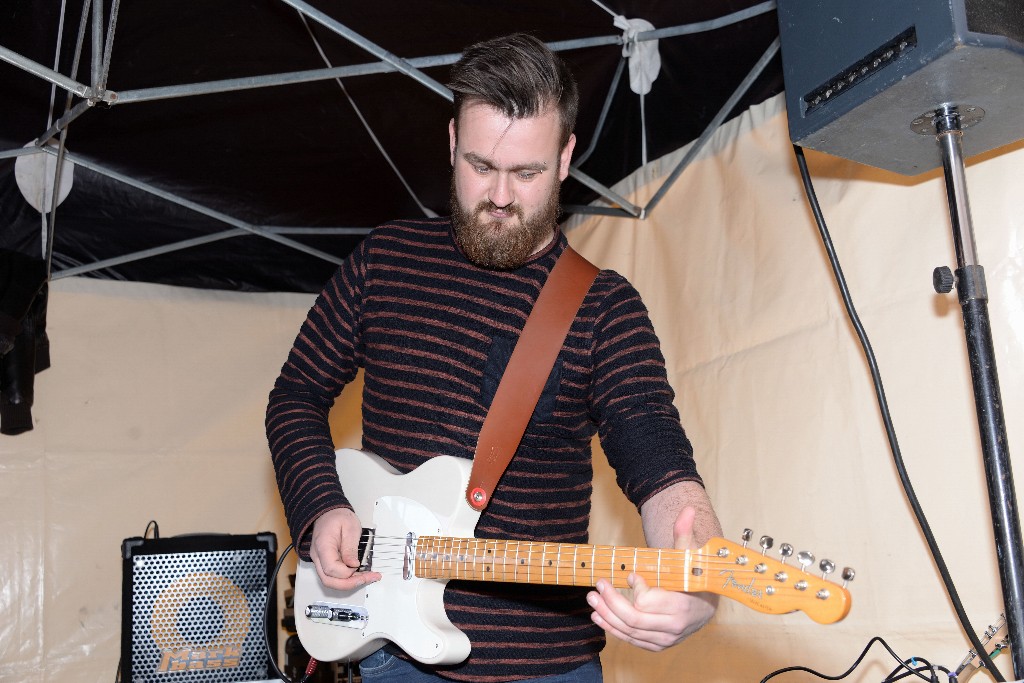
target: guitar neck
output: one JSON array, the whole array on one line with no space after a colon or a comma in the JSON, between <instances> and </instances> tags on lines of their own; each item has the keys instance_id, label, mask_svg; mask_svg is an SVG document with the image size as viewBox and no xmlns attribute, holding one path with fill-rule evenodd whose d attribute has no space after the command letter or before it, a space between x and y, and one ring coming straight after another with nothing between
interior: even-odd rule
<instances>
[{"instance_id":1,"label":"guitar neck","mask_svg":"<svg viewBox=\"0 0 1024 683\"><path fill-rule=\"evenodd\" d=\"M416 540L416 575L422 578L447 579L575 586L594 586L599 579L605 579L618 588L628 588L627 578L632 572L640 575L649 585L677 592L703 591L707 589L707 558L689 550L655 549L617 546L424 536Z\"/></svg>"},{"instance_id":2,"label":"guitar neck","mask_svg":"<svg viewBox=\"0 0 1024 683\"><path fill-rule=\"evenodd\" d=\"M618 588L625 588L630 574L637 574L650 586L677 592L710 592L725 596L763 613L780 614L800 610L819 623L834 623L844 618L850 609L850 595L845 587L808 573L813 557L810 553L798 553L801 566L785 563L786 554L781 561L720 538L713 538L701 548L683 550L449 537L421 536L415 542L415 576L428 579L451 579L592 587L602 578ZM824 574L834 570L834 564L823 559ZM853 570L844 570L844 581L852 578Z\"/></svg>"}]
</instances>

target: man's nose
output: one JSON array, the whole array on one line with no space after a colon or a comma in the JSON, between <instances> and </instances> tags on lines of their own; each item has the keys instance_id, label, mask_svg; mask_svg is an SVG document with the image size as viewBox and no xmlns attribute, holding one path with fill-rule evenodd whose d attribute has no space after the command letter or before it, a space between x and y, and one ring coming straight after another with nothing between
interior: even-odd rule
<instances>
[{"instance_id":1,"label":"man's nose","mask_svg":"<svg viewBox=\"0 0 1024 683\"><path fill-rule=\"evenodd\" d=\"M510 181L505 173L495 173L490 187L488 193L488 198L491 203L498 208L506 208L514 202L514 198Z\"/></svg>"}]
</instances>

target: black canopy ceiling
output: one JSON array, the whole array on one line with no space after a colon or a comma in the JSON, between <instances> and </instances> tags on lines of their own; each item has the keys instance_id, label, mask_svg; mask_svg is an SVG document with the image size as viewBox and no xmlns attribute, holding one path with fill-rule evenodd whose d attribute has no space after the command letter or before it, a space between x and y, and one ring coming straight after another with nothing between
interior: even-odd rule
<instances>
[{"instance_id":1,"label":"black canopy ceiling","mask_svg":"<svg viewBox=\"0 0 1024 683\"><path fill-rule=\"evenodd\" d=\"M646 130L647 158L653 160L694 140L719 116L732 116L782 90L781 64L776 53L740 95L731 99L758 62L770 52L778 30L772 2L520 0L511 4L490 1L379 1L359 3L295 0L104 0L102 22L96 23L99 47L113 24L113 40L105 88L71 97L54 71L86 87L103 78L103 48L95 49L91 19L81 32L83 0L8 0L0 7L0 248L40 255L43 219L24 199L14 180L16 158L12 155L47 131L72 108L65 132L66 158L74 163L73 187L53 215L52 271L55 278L70 274L236 290L316 291L367 229L392 218L446 213L449 177L446 124L451 115L449 100L387 63L392 55L418 67L418 73L444 84L450 63L466 44L516 30L530 32L555 47L570 62L581 86L577 158L594 148L562 188L568 212L595 200L595 186L610 186L642 165L642 131ZM614 27L612 13L646 20L664 34L657 42L663 67L643 103L620 71L622 30ZM282 85L280 74L315 72Z\"/></svg>"}]
</instances>

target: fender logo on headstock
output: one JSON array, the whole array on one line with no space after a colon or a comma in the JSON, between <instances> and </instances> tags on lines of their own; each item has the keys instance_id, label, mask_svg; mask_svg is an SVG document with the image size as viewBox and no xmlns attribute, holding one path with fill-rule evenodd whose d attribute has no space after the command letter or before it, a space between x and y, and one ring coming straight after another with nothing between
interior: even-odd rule
<instances>
[{"instance_id":1,"label":"fender logo on headstock","mask_svg":"<svg viewBox=\"0 0 1024 683\"><path fill-rule=\"evenodd\" d=\"M754 598L760 599L764 599L764 591L755 585L757 579L751 578L749 584L743 584L735 579L735 572L731 569L719 571L719 575L726 577L722 587L723 591L732 590L744 593Z\"/></svg>"}]
</instances>

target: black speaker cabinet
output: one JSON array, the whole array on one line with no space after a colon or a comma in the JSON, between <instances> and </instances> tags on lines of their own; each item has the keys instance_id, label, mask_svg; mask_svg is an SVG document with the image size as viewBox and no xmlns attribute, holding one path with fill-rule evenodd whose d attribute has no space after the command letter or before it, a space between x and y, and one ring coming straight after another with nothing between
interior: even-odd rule
<instances>
[{"instance_id":1,"label":"black speaker cabinet","mask_svg":"<svg viewBox=\"0 0 1024 683\"><path fill-rule=\"evenodd\" d=\"M918 119L942 105L957 105L966 129L963 138L964 155L968 157L1024 138L1024 3L1017 0L777 0L790 138L799 145L911 176L941 166L941 155L932 133Z\"/></svg>"},{"instance_id":2,"label":"black speaker cabinet","mask_svg":"<svg viewBox=\"0 0 1024 683\"><path fill-rule=\"evenodd\" d=\"M254 535L193 535L156 539L128 538L122 543L123 577L121 677L126 683L147 682L177 683L247 681L272 679L264 641L264 628L270 636L271 650L276 652L276 595L267 589L276 562L276 535L267 532ZM268 593L267 623L263 619Z\"/></svg>"}]
</instances>

